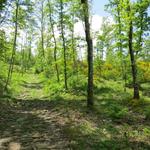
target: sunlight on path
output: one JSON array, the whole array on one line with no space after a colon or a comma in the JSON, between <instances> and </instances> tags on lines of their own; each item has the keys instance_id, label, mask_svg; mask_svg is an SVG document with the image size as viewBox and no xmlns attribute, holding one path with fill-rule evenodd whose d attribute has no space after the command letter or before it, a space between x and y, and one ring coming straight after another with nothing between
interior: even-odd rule
<instances>
[{"instance_id":1,"label":"sunlight on path","mask_svg":"<svg viewBox=\"0 0 150 150\"><path fill-rule=\"evenodd\" d=\"M21 91L17 97L19 99L25 100L36 99L41 99L45 97L46 96L43 90L43 80L42 82L39 78L39 76L35 75L29 75L28 78L25 78L20 85L20 87Z\"/></svg>"},{"instance_id":2,"label":"sunlight on path","mask_svg":"<svg viewBox=\"0 0 150 150\"><path fill-rule=\"evenodd\" d=\"M15 98L11 105L8 102L8 105L5 105L1 108L3 112L0 116L0 150L37 150L60 149L66 149L65 147L67 146L68 142L62 133L62 124L59 122L61 117L64 118L57 111L53 111L51 104L51 102L45 99L44 100L45 95L42 88L43 88L42 81L41 82L37 75L32 76L30 74L27 79L23 80L21 84L19 85L21 89L21 93Z\"/></svg>"},{"instance_id":3,"label":"sunlight on path","mask_svg":"<svg viewBox=\"0 0 150 150\"><path fill-rule=\"evenodd\" d=\"M149 138L149 122L143 114L135 113L122 104L121 100L124 96L118 88L114 88L114 82L109 82L109 86L100 86L97 90L97 106L91 111L86 108L86 100L83 95L82 96L66 93L57 97L48 97L43 89L44 83L37 75L30 74L19 81L22 82L17 82L16 87L20 87L20 91L16 97L8 98L2 98L0 102L0 150L62 150L83 149L87 150L88 148L92 150L99 149L111 149L114 144L116 149L123 149L127 146L127 149L143 149L141 148L149 149L150 145ZM125 137L128 133L132 134L128 137ZM121 85L116 83L116 87Z\"/></svg>"}]
</instances>

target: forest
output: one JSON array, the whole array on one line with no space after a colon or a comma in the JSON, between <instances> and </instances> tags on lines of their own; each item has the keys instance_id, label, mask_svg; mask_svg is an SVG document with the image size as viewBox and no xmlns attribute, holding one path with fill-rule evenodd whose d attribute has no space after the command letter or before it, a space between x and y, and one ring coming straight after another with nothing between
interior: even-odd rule
<instances>
[{"instance_id":1,"label":"forest","mask_svg":"<svg viewBox=\"0 0 150 150\"><path fill-rule=\"evenodd\" d=\"M104 150L150 150L150 0L45 0L0 0L0 150ZM94 8L93 1L100 2L98 7L105 2L104 10L109 16L98 17L93 21L95 16L93 12ZM101 22L100 26L97 22Z\"/></svg>"}]
</instances>

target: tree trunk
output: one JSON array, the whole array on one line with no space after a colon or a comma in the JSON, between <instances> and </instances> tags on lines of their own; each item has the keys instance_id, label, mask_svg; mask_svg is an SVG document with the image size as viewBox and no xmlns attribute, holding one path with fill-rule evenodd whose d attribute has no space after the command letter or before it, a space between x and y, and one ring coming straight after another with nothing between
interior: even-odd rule
<instances>
[{"instance_id":1,"label":"tree trunk","mask_svg":"<svg viewBox=\"0 0 150 150\"><path fill-rule=\"evenodd\" d=\"M14 40L12 52L10 63L9 67L8 74L5 87L4 86L4 90L7 90L7 86L8 86L10 80L11 80L13 69L15 56L16 50L16 42L17 38L18 26L18 12L19 4L19 0L16 1L16 5L15 20L15 27L14 36Z\"/></svg>"},{"instance_id":2,"label":"tree trunk","mask_svg":"<svg viewBox=\"0 0 150 150\"><path fill-rule=\"evenodd\" d=\"M41 40L42 52L42 56L45 57L44 43L44 8L43 7L44 3L43 5L44 1L42 1L41 4L42 5L41 12Z\"/></svg>"},{"instance_id":3,"label":"tree trunk","mask_svg":"<svg viewBox=\"0 0 150 150\"><path fill-rule=\"evenodd\" d=\"M24 45L23 44L24 42L22 37L21 51L21 57L22 55L21 64L21 71L23 77L24 69L24 46L23 48Z\"/></svg>"},{"instance_id":4,"label":"tree trunk","mask_svg":"<svg viewBox=\"0 0 150 150\"><path fill-rule=\"evenodd\" d=\"M126 63L123 57L123 47L122 43L123 43L121 35L122 33L121 34L122 30L121 19L120 11L121 11L118 3L117 8L118 21L119 27L118 31L119 37L119 43L120 43L118 47L119 51L121 55L121 64L122 78L124 81L124 90L126 93L126 72L125 63Z\"/></svg>"},{"instance_id":5,"label":"tree trunk","mask_svg":"<svg viewBox=\"0 0 150 150\"><path fill-rule=\"evenodd\" d=\"M71 33L72 41L72 45L73 59L73 65L74 69L73 69L75 74L76 70L76 53L75 49L74 36L74 26L73 24L72 31L72 35Z\"/></svg>"},{"instance_id":6,"label":"tree trunk","mask_svg":"<svg viewBox=\"0 0 150 150\"><path fill-rule=\"evenodd\" d=\"M29 45L29 49L28 58L29 64L31 62L32 50L31 52L32 48L32 35L30 38Z\"/></svg>"},{"instance_id":7,"label":"tree trunk","mask_svg":"<svg viewBox=\"0 0 150 150\"><path fill-rule=\"evenodd\" d=\"M75 46L74 32L74 14L72 14L72 25L73 23L71 30L71 34L72 32L71 37L72 45L72 49L73 57L71 58L73 58L72 62L73 60L73 75L77 75L77 68L76 55L77 57ZM74 13L74 10L73 11Z\"/></svg>"},{"instance_id":8,"label":"tree trunk","mask_svg":"<svg viewBox=\"0 0 150 150\"><path fill-rule=\"evenodd\" d=\"M136 51L136 55L137 57L138 53L142 51L142 42L143 38L142 40L143 32L143 25L144 27L143 21L144 17L143 12L140 12L140 29L138 39L138 50Z\"/></svg>"},{"instance_id":9,"label":"tree trunk","mask_svg":"<svg viewBox=\"0 0 150 150\"><path fill-rule=\"evenodd\" d=\"M63 4L62 0L60 0L60 6L61 12L60 13L60 17L61 21L60 19L61 29L61 34L63 42L64 57L64 75L65 89L67 90L68 89L67 80L67 69L66 56L66 47L64 33L63 21L64 23L63 18Z\"/></svg>"},{"instance_id":10,"label":"tree trunk","mask_svg":"<svg viewBox=\"0 0 150 150\"><path fill-rule=\"evenodd\" d=\"M54 24L52 18L52 10L50 5L50 1L48 0L49 9L50 15L49 13L50 18L50 22L52 33L53 38L54 42L54 56L55 66L57 77L57 81L59 82L60 81L59 74L58 66L57 61L57 44L55 36L54 28Z\"/></svg>"},{"instance_id":11,"label":"tree trunk","mask_svg":"<svg viewBox=\"0 0 150 150\"><path fill-rule=\"evenodd\" d=\"M87 99L87 106L90 107L94 105L93 94L93 44L90 33L89 15L89 13L88 0L81 0L81 4L83 5L84 19L85 25L85 29L86 39L88 51L88 85L87 94L88 92Z\"/></svg>"},{"instance_id":12,"label":"tree trunk","mask_svg":"<svg viewBox=\"0 0 150 150\"><path fill-rule=\"evenodd\" d=\"M133 82L134 94L133 98L135 99L139 99L140 98L139 93L139 87L137 81L137 75L136 62L133 49L133 27L132 20L130 20L129 25L128 39L129 49L131 63L132 73ZM128 11L129 9L129 15L131 12L130 5L129 3L129 7Z\"/></svg>"}]
</instances>

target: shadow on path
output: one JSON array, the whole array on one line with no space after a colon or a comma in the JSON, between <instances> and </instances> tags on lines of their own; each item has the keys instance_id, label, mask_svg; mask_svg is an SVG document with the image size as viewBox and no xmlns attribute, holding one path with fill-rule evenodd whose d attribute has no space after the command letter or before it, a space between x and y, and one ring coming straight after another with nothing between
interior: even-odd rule
<instances>
[{"instance_id":1,"label":"shadow on path","mask_svg":"<svg viewBox=\"0 0 150 150\"><path fill-rule=\"evenodd\" d=\"M130 149L135 150L150 149L150 146L147 141L137 141L132 138L125 136L126 129L122 130L125 122L121 120L119 123L113 122L112 118L104 114L105 110L110 112L113 103L117 103L118 102L112 99L110 100L103 97L99 103L101 105L96 109L91 110L87 109L86 104L86 100L82 99L78 100L74 99L75 100L65 99L60 96L56 97L53 101L45 97L40 99L38 93L42 92L42 82L36 83L31 83L24 81L20 85L26 89L25 94L29 94L30 97L26 96L25 95L25 99L19 98L21 99L7 97L0 100L0 150L66 150L85 150L97 150L102 149L106 150L115 149ZM132 131L134 126L136 126L138 122L134 121L132 125L129 125ZM102 91L108 93L109 89L107 88L103 88ZM32 97L32 90L37 94ZM99 93L99 90L96 91Z\"/></svg>"},{"instance_id":2,"label":"shadow on path","mask_svg":"<svg viewBox=\"0 0 150 150\"><path fill-rule=\"evenodd\" d=\"M113 126L109 127L110 124L106 117L105 119L100 115L102 114L97 114L94 110L87 112L86 105L86 100L79 100L64 100L62 97L61 99L53 100L52 101L36 99L24 100L15 99L12 101L0 101L0 150L7 150L8 147L15 146L21 147L21 150L54 150L61 149L59 150L74 149L90 149L88 150L104 149L108 150L112 148L117 149L127 149L127 148L135 150L142 149L146 149L150 148L150 147L146 142L136 141L131 139L127 139L117 126L119 126L116 124ZM90 131L89 129L91 125L94 128ZM112 121L111 125L115 124L113 122Z\"/></svg>"},{"instance_id":3,"label":"shadow on path","mask_svg":"<svg viewBox=\"0 0 150 150\"><path fill-rule=\"evenodd\" d=\"M52 110L49 110L51 104L45 101L44 100L40 102L36 101L37 100L31 101L15 100L14 102L10 103L9 101L5 101L5 103L1 103L0 110L0 149L3 150L8 149L8 147L14 148L17 146L22 148L20 149L30 150L34 149L38 150L57 149L66 149L68 142L67 140L62 133L62 126L59 122L58 117L60 115L59 112L52 112ZM47 108L46 110L46 106L47 104Z\"/></svg>"},{"instance_id":4,"label":"shadow on path","mask_svg":"<svg viewBox=\"0 0 150 150\"><path fill-rule=\"evenodd\" d=\"M44 82L32 83L31 83L24 81L21 82L23 83L19 84L25 88L34 89L41 89L43 87L42 84Z\"/></svg>"}]
</instances>

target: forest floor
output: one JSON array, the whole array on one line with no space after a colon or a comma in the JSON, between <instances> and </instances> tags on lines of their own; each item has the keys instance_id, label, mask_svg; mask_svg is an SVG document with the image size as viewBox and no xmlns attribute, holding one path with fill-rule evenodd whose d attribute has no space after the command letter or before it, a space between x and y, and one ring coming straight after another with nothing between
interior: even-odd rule
<instances>
[{"instance_id":1,"label":"forest floor","mask_svg":"<svg viewBox=\"0 0 150 150\"><path fill-rule=\"evenodd\" d=\"M21 82L15 82L18 91L19 92L11 97L7 96L0 98L0 150L53 150L57 149L64 150L70 149L81 150L150 150L150 120L149 115L146 114L150 107L150 101L149 97L144 97L140 102L132 101L130 95L130 91L125 93L116 87L121 85L117 82L115 89L112 81L104 81L100 87L95 90L95 107L91 110L87 109L86 104L86 96L80 92L65 92L61 94L51 97L43 91L44 82L36 75L28 75L28 78L22 78Z\"/></svg>"}]
</instances>

